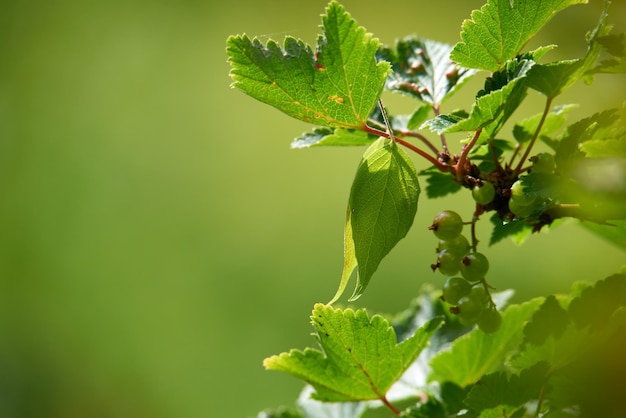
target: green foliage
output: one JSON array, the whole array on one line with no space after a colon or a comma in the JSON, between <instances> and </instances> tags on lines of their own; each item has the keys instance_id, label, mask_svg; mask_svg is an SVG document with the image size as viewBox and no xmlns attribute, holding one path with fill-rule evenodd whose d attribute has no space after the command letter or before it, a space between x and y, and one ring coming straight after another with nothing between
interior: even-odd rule
<instances>
[{"instance_id":1,"label":"green foliage","mask_svg":"<svg viewBox=\"0 0 626 418\"><path fill-rule=\"evenodd\" d=\"M381 48L378 56L380 60L384 60L391 63L393 71L387 80L386 89L396 91L433 105L438 106L448 97L464 82L476 72L460 67L450 60L450 54L452 46L432 40L411 37L396 41L396 52L386 47Z\"/></svg>"},{"instance_id":2,"label":"green foliage","mask_svg":"<svg viewBox=\"0 0 626 418\"><path fill-rule=\"evenodd\" d=\"M457 44L451 54L451 59L461 65L466 67L486 70L494 72L501 70L507 61L518 55L527 42L558 12L571 5L585 3L585 0L552 0L539 2L516 0L491 0L479 10L475 10L472 14L471 19L463 22L461 36L462 41Z\"/></svg>"},{"instance_id":3,"label":"green foliage","mask_svg":"<svg viewBox=\"0 0 626 418\"><path fill-rule=\"evenodd\" d=\"M504 361L511 355L511 351L520 344L523 338L523 329L519 328L520 323L526 322L541 303L541 299L535 299L520 305L512 305L503 312L503 319L501 328L494 334L486 334L477 328L468 334L455 340L449 350L441 352L431 360L432 372L429 377L430 381L451 382L462 387L475 383L485 374L494 372L501 368Z\"/></svg>"},{"instance_id":4,"label":"green foliage","mask_svg":"<svg viewBox=\"0 0 626 418\"><path fill-rule=\"evenodd\" d=\"M587 50L583 57L545 63L539 62L555 45L524 51L525 44L558 12L585 0L491 0L462 24L461 41L453 46L413 35L397 41L394 47L380 46L337 2L331 2L322 18L322 33L315 48L289 37L282 48L272 40L266 44L238 35L227 39L233 86L295 118L317 125L292 143L292 148L367 145L350 190L344 233L344 264L339 287L330 304L341 298L354 271L358 271L356 287L349 301L360 298L384 258L410 230L417 210L421 178L426 180L427 198L438 198L465 190L476 202L472 214L455 214L455 210L442 210L430 227L437 239L437 262L430 267L444 275L443 295L426 289L411 307L389 321L380 315L316 304L311 317L320 349L295 350L265 359L264 367L288 373L309 383L294 409L280 409L264 412L266 417L356 418L381 405L398 417L488 417L567 416L573 411L580 416L620 417L623 400L611 376L626 373L623 352L626 347L626 274L617 274L591 285L575 285L569 294L540 297L504 308L505 295L492 293L489 266L499 262L485 257L476 225L486 215L492 224L489 246L508 238L521 245L531 233L552 227L565 218L575 219L597 234L626 249L626 130L622 109L605 110L569 124L566 119L576 104L555 104L559 96L581 79L590 84L596 75L624 73L625 35L611 33L609 0L605 2L598 24L586 35ZM489 70L481 89L470 98L471 110L453 109L442 113L442 104L480 70ZM407 115L388 115L380 97L383 89L416 99L416 108ZM517 115L529 94L543 96L543 109L531 116ZM460 154L452 154L446 134L467 131ZM405 149L429 163L419 174ZM414 403L403 412L392 403L409 399ZM588 391L588 382L598 380L597 388ZM534 148L542 141L550 151Z\"/></svg>"},{"instance_id":5,"label":"green foliage","mask_svg":"<svg viewBox=\"0 0 626 418\"><path fill-rule=\"evenodd\" d=\"M335 309L327 305L316 304L311 317L312 322L317 331L316 336L323 351L308 349L303 351L295 350L268 358L263 362L266 369L283 371L308 381L315 389L314 398L325 401L348 401L378 399L383 399L391 386L413 362L428 343L429 339L441 324L441 318L434 318L418 330L414 335L398 344L395 333L389 323L381 316L369 317L364 309L356 311Z\"/></svg>"},{"instance_id":6,"label":"green foliage","mask_svg":"<svg viewBox=\"0 0 626 418\"><path fill-rule=\"evenodd\" d=\"M376 61L374 56L379 46L378 42L364 31L337 2L330 2L323 19L323 33L318 40L316 53L309 46L291 37L286 37L283 49L272 40L265 46L258 39L250 40L246 35L229 37L227 51L232 68L231 75L234 80L233 85L256 99L273 106L296 119L331 127L362 128L377 101L389 71L389 64Z\"/></svg>"},{"instance_id":7,"label":"green foliage","mask_svg":"<svg viewBox=\"0 0 626 418\"><path fill-rule=\"evenodd\" d=\"M381 138L366 151L358 168L351 190L346 223L345 242L354 241L344 256L346 260L356 259L358 266L358 282L351 299L356 299L362 294L381 261L397 243L401 239L406 235L412 224L417 208L417 204L420 191L418 180L413 164L406 154L394 143ZM349 276L351 272L344 271L343 277Z\"/></svg>"}]
</instances>

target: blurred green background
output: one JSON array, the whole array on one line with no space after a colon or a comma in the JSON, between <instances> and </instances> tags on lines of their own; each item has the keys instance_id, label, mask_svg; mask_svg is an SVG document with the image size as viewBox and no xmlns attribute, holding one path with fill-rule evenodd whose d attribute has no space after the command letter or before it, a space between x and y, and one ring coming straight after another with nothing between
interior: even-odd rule
<instances>
[{"instance_id":1,"label":"blurred green background","mask_svg":"<svg viewBox=\"0 0 626 418\"><path fill-rule=\"evenodd\" d=\"M314 303L327 301L336 289L342 264L343 219L351 180L363 149L289 150L290 140L310 128L230 88L224 43L229 35L245 33L280 40L288 34L314 43L326 1L150 1L6 0L0 3L0 384L0 417L253 417L262 408L293 403L302 385L293 378L261 369L264 356L313 343L307 318ZM625 254L571 222L518 247L507 241L485 251L492 261L491 282L500 288L516 287L518 300L545 293L566 291L574 280L604 278L626 262ZM422 202L413 229L384 262L366 293L354 306L385 312L401 311L424 283L442 284L439 276L430 271L436 242L425 228L439 209L468 209L468 195ZM460 24L483 1L370 1L346 0L342 2L359 23L386 43L411 33L451 43L457 42ZM584 33L595 24L601 6L594 0L590 6L577 6L556 17L532 45L555 43L561 45L551 58L577 57L585 51ZM593 89L580 84L559 101L581 103L573 118L620 104L626 96L624 77L600 77ZM481 75L447 105L468 107ZM392 113L409 111L413 104L402 98L385 96ZM626 16L623 2L615 2L613 16ZM533 94L528 104L537 106L542 100ZM521 113L526 116L539 110L541 105ZM487 221L480 236L487 240Z\"/></svg>"}]
</instances>

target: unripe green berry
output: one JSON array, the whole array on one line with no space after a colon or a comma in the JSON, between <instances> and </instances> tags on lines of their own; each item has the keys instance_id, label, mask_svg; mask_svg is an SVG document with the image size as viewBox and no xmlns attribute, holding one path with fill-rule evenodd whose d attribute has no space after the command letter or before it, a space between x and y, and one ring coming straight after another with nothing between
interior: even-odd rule
<instances>
[{"instance_id":1,"label":"unripe green berry","mask_svg":"<svg viewBox=\"0 0 626 418\"><path fill-rule=\"evenodd\" d=\"M470 283L466 280L460 277L451 277L444 283L443 290L443 296L445 301L450 304L455 305L459 302L459 299L469 294L472 287Z\"/></svg>"},{"instance_id":2,"label":"unripe green berry","mask_svg":"<svg viewBox=\"0 0 626 418\"><path fill-rule=\"evenodd\" d=\"M509 201L509 204L508 204L510 212L514 214L517 218L525 218L533 213L534 209L532 205L520 205L519 200L512 197Z\"/></svg>"},{"instance_id":3,"label":"unripe green berry","mask_svg":"<svg viewBox=\"0 0 626 418\"><path fill-rule=\"evenodd\" d=\"M476 184L472 190L472 195L475 201L481 205L485 205L489 203L494 200L495 194L495 189L492 183L488 182L482 182L482 185Z\"/></svg>"},{"instance_id":4,"label":"unripe green berry","mask_svg":"<svg viewBox=\"0 0 626 418\"><path fill-rule=\"evenodd\" d=\"M516 205L521 206L528 206L533 204L536 200L537 196L533 195L526 194L524 191L524 186L520 180L517 180L511 187L511 199L516 201Z\"/></svg>"},{"instance_id":5,"label":"unripe green berry","mask_svg":"<svg viewBox=\"0 0 626 418\"><path fill-rule=\"evenodd\" d=\"M460 235L455 238L448 240L440 240L437 248L437 252L442 252L440 251L447 250L457 255L460 257L466 254L470 250L470 245L468 239L464 235Z\"/></svg>"},{"instance_id":6,"label":"unripe green berry","mask_svg":"<svg viewBox=\"0 0 626 418\"><path fill-rule=\"evenodd\" d=\"M475 253L470 253L463 257L461 263L460 270L463 277L470 281L476 281L480 280L484 278L489 269L489 263L487 258L484 254L477 252L473 252Z\"/></svg>"},{"instance_id":7,"label":"unripe green berry","mask_svg":"<svg viewBox=\"0 0 626 418\"><path fill-rule=\"evenodd\" d=\"M434 218L433 223L429 228L439 239L448 240L458 237L461 234L463 226L462 218L455 211L446 210L441 212Z\"/></svg>"},{"instance_id":8,"label":"unripe green berry","mask_svg":"<svg viewBox=\"0 0 626 418\"><path fill-rule=\"evenodd\" d=\"M459 271L462 257L448 250L442 250L439 254L438 258L437 267L441 273L448 277L457 274Z\"/></svg>"},{"instance_id":9,"label":"unripe green berry","mask_svg":"<svg viewBox=\"0 0 626 418\"><path fill-rule=\"evenodd\" d=\"M484 308L484 304L481 301L474 299L470 294L459 299L458 304L458 317L462 324L467 325L472 325L476 323L480 316Z\"/></svg>"}]
</instances>

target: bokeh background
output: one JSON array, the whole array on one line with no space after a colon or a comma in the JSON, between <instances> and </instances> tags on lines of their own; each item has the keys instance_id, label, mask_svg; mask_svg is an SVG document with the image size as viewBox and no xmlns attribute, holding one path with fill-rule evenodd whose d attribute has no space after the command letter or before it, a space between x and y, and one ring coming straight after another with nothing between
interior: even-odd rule
<instances>
[{"instance_id":1,"label":"bokeh background","mask_svg":"<svg viewBox=\"0 0 626 418\"><path fill-rule=\"evenodd\" d=\"M335 292L342 264L343 219L351 180L363 148L289 150L291 139L312 128L231 89L225 50L227 36L244 33L282 40L288 34L314 43L326 0L301 2L280 0L215 2L204 0L153 1L3 0L0 11L0 417L178 417L253 417L262 408L293 403L302 385L286 375L264 371L260 362L268 355L313 344L307 319L314 303L327 301ZM572 281L604 279L626 262L624 253L570 222L519 247L508 241L484 250L493 263L489 281L500 288L516 287L518 301L539 294L567 291ZM404 308L425 282L440 286L441 278L428 269L434 258L435 239L425 228L439 210L452 208L469 213L468 195L429 201L422 199L414 228L383 263L365 295L352 306L393 313ZM451 43L457 42L460 24L483 0L384 1L343 0L343 4L361 24L387 44L412 33ZM573 7L555 18L531 45L558 43L552 59L578 57L585 51L584 32L595 25L601 2L593 0L591 5ZM571 119L621 104L626 97L624 77L599 77L593 88L580 84L559 101L582 103ZM447 105L447 110L470 103L474 89L481 85L481 74ZM392 113L409 112L412 105L406 98L384 96ZM520 116L528 116L542 107L540 98L533 94ZM614 2L613 20L619 28L626 13L623 2ZM487 221L480 235L487 241Z\"/></svg>"}]
</instances>

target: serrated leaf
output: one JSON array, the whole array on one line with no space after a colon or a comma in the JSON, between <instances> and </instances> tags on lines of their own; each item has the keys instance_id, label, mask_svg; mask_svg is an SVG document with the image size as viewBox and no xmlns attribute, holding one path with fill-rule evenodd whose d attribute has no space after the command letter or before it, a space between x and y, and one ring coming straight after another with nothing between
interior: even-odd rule
<instances>
[{"instance_id":1,"label":"serrated leaf","mask_svg":"<svg viewBox=\"0 0 626 418\"><path fill-rule=\"evenodd\" d=\"M408 37L396 42L395 51L388 48L383 48L378 55L391 63L393 72L388 77L386 87L389 91L399 92L430 104L437 107L476 71L460 67L450 60L451 45L427 39L416 37Z\"/></svg>"},{"instance_id":2,"label":"serrated leaf","mask_svg":"<svg viewBox=\"0 0 626 418\"><path fill-rule=\"evenodd\" d=\"M600 112L576 122L568 127L561 137L559 147L555 155L556 164L559 172L564 173L570 170L572 166L586 156L580 149L581 145L585 142L598 139L604 139L606 132L612 130L616 123L620 120L618 112L614 109Z\"/></svg>"},{"instance_id":3,"label":"serrated leaf","mask_svg":"<svg viewBox=\"0 0 626 418\"><path fill-rule=\"evenodd\" d=\"M453 194L461 190L462 187L457 183L453 181L453 177L448 173L443 173L435 168L430 168L419 172L420 176L425 176L427 184L426 189L427 196L430 198L436 198L443 197L449 194Z\"/></svg>"},{"instance_id":4,"label":"serrated leaf","mask_svg":"<svg viewBox=\"0 0 626 418\"><path fill-rule=\"evenodd\" d=\"M405 152L392 142L381 138L366 151L356 173L351 190L348 208L354 252L358 266L357 286L351 298L352 301L362 294L381 261L406 234L412 225L416 211L420 189L414 165Z\"/></svg>"},{"instance_id":5,"label":"serrated leaf","mask_svg":"<svg viewBox=\"0 0 626 418\"><path fill-rule=\"evenodd\" d=\"M292 142L291 147L295 149L300 148L306 148L320 146L358 146L369 145L378 138L360 130L338 128L320 127L314 129L312 132L304 134Z\"/></svg>"},{"instance_id":6,"label":"serrated leaf","mask_svg":"<svg viewBox=\"0 0 626 418\"><path fill-rule=\"evenodd\" d=\"M438 134L454 132L474 131L492 124L489 130L489 135L484 138L485 140L493 137L522 101L526 94L525 78L527 73L534 65L534 61L530 59L510 60L505 68L486 80L485 87L479 94L467 118L460 119L455 115L440 115L423 125Z\"/></svg>"},{"instance_id":7,"label":"serrated leaf","mask_svg":"<svg viewBox=\"0 0 626 418\"><path fill-rule=\"evenodd\" d=\"M589 287L583 290L581 294L570 302L568 310L569 315L576 325L580 327L584 327L589 326L593 328L597 328L602 327L617 308L626 306L626 275L622 274L616 274L596 283L593 287Z\"/></svg>"},{"instance_id":8,"label":"serrated leaf","mask_svg":"<svg viewBox=\"0 0 626 418\"><path fill-rule=\"evenodd\" d=\"M549 368L548 363L538 363L530 368L522 370L518 375L507 375L507 373L501 371L483 376L479 381L470 391L465 401L466 405L473 410L478 411L504 406L510 406L514 409L532 400L539 398L542 386L545 381Z\"/></svg>"},{"instance_id":9,"label":"serrated leaf","mask_svg":"<svg viewBox=\"0 0 626 418\"><path fill-rule=\"evenodd\" d=\"M391 386L413 362L442 323L442 318L438 317L431 320L422 327L411 337L398 344L396 336L389 322L380 315L368 316L365 310L335 309L327 305L316 304L311 317L322 352L315 349L295 350L265 359L264 365L267 369L282 371L309 382L315 389L314 398L323 401L350 401L382 399Z\"/></svg>"},{"instance_id":10,"label":"serrated leaf","mask_svg":"<svg viewBox=\"0 0 626 418\"><path fill-rule=\"evenodd\" d=\"M502 314L502 323L500 329L492 334L486 334L477 328L473 331L459 338L453 342L449 350L443 351L433 358L431 362L432 372L429 377L429 381L449 381L463 387L478 381L483 375L497 371L506 359L523 339L523 329L520 325L525 323L536 309L541 305L543 299L537 298L520 305L510 305Z\"/></svg>"},{"instance_id":11,"label":"serrated leaf","mask_svg":"<svg viewBox=\"0 0 626 418\"><path fill-rule=\"evenodd\" d=\"M451 54L451 59L460 65L469 68L481 69L494 72L499 70L503 67L505 62L518 55L526 43L558 12L572 5L586 3L586 0L547 0L541 1L519 0L490 0L479 10L474 10L471 15L471 20L465 20L462 25L461 37L462 41L455 46Z\"/></svg>"},{"instance_id":12,"label":"serrated leaf","mask_svg":"<svg viewBox=\"0 0 626 418\"><path fill-rule=\"evenodd\" d=\"M565 330L569 322L569 318L566 312L553 295L549 295L541 306L533 315L531 319L524 328L524 342L539 345L544 343L549 336L553 336L555 338L559 338Z\"/></svg>"},{"instance_id":13,"label":"serrated leaf","mask_svg":"<svg viewBox=\"0 0 626 418\"><path fill-rule=\"evenodd\" d=\"M610 54L615 58L604 60L592 70L592 73L626 73L626 60L623 59L626 55L626 33L619 33L621 34L609 35L597 39L598 43Z\"/></svg>"},{"instance_id":14,"label":"serrated leaf","mask_svg":"<svg viewBox=\"0 0 626 418\"><path fill-rule=\"evenodd\" d=\"M490 219L494 227L490 239L489 245L491 246L508 237L512 238L516 244L520 245L532 234L532 226L523 220L514 220L506 222L499 218L497 214L494 214Z\"/></svg>"},{"instance_id":15,"label":"serrated leaf","mask_svg":"<svg viewBox=\"0 0 626 418\"><path fill-rule=\"evenodd\" d=\"M352 19L342 6L333 1L328 6L322 18L322 34L318 39L316 52L302 41L287 36L282 49L274 40L264 45L257 39L251 40L245 35L228 37L227 51L232 69L230 74L234 81L232 86L238 88L256 99L273 106L294 118L318 125L358 129L363 128L382 91L389 69L389 63L377 63L375 56L379 43Z\"/></svg>"},{"instance_id":16,"label":"serrated leaf","mask_svg":"<svg viewBox=\"0 0 626 418\"><path fill-rule=\"evenodd\" d=\"M589 157L596 158L605 158L626 157L626 136L625 138L613 139L602 139L586 141L580 145L579 149Z\"/></svg>"},{"instance_id":17,"label":"serrated leaf","mask_svg":"<svg viewBox=\"0 0 626 418\"><path fill-rule=\"evenodd\" d=\"M608 6L609 2L605 2L605 6L599 22L597 26L588 36L588 49L584 58L573 60L567 60L541 65L536 65L528 72L527 81L528 87L537 90L551 99L558 96L588 73L593 67L602 48L597 38L607 35L611 28L606 23L608 15Z\"/></svg>"}]
</instances>

